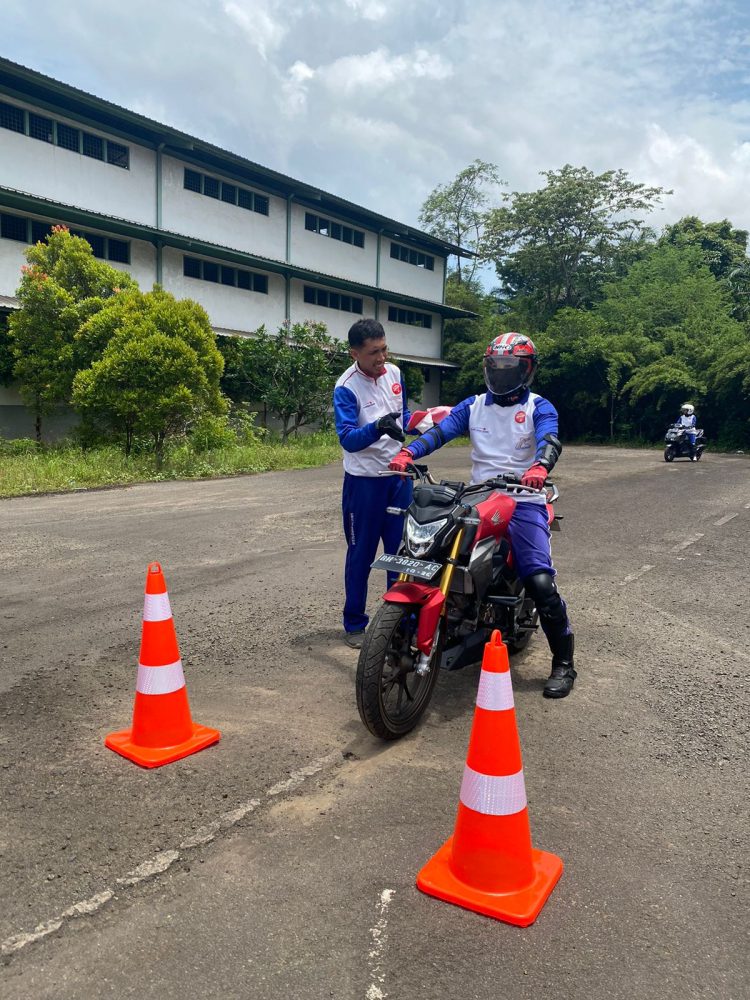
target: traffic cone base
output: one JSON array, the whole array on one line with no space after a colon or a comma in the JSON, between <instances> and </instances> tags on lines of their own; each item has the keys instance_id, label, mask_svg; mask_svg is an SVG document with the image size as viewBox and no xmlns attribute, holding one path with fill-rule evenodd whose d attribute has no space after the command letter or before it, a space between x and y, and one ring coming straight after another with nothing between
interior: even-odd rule
<instances>
[{"instance_id":1,"label":"traffic cone base","mask_svg":"<svg viewBox=\"0 0 750 1000\"><path fill-rule=\"evenodd\" d=\"M122 756L146 768L151 768L170 763L203 749L219 741L220 731L197 724L193 724L193 734L186 740L174 746L153 748L141 746L132 742L132 728L109 734L105 739L105 745Z\"/></svg>"},{"instance_id":2,"label":"traffic cone base","mask_svg":"<svg viewBox=\"0 0 750 1000\"><path fill-rule=\"evenodd\" d=\"M491 893L479 890L459 880L453 873L450 863L453 846L452 836L417 875L417 886L421 891L448 902L519 927L526 927L534 922L564 870L562 860L553 854L531 848L531 857L534 873L533 882L519 891Z\"/></svg>"}]
</instances>

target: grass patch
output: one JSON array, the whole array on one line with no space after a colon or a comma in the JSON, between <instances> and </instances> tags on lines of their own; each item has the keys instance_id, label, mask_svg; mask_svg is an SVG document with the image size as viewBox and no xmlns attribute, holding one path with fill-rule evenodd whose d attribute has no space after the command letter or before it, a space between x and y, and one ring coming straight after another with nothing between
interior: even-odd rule
<instances>
[{"instance_id":1,"label":"grass patch","mask_svg":"<svg viewBox=\"0 0 750 1000\"><path fill-rule=\"evenodd\" d=\"M197 451L188 443L181 443L171 448L165 457L163 468L157 472L153 455L145 454L127 457L116 447L83 448L68 443L40 448L20 442L1 442L4 446L0 451L0 498L156 481L200 479L278 470L317 467L341 458L341 447L334 432L320 432L289 440L285 445L269 435L261 440Z\"/></svg>"}]
</instances>

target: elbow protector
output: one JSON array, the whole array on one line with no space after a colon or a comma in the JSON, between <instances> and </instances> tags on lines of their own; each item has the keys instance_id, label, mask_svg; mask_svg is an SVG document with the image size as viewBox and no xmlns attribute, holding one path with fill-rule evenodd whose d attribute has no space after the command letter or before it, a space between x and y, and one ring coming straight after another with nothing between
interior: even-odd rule
<instances>
[{"instance_id":1,"label":"elbow protector","mask_svg":"<svg viewBox=\"0 0 750 1000\"><path fill-rule=\"evenodd\" d=\"M563 449L562 443L555 435L548 433L543 436L544 445L537 451L536 462L551 472L558 460Z\"/></svg>"}]
</instances>

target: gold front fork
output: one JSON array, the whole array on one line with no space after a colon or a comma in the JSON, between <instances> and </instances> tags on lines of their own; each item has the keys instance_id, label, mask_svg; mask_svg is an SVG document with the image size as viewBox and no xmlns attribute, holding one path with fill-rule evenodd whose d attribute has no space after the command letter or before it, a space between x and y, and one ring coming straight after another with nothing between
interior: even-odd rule
<instances>
[{"instance_id":1,"label":"gold front fork","mask_svg":"<svg viewBox=\"0 0 750 1000\"><path fill-rule=\"evenodd\" d=\"M461 527L457 533L456 537L452 546L449 558L441 576L440 589L443 595L447 597L449 591L456 562L464 536L465 528ZM446 605L444 602L443 611L445 610Z\"/></svg>"}]
</instances>

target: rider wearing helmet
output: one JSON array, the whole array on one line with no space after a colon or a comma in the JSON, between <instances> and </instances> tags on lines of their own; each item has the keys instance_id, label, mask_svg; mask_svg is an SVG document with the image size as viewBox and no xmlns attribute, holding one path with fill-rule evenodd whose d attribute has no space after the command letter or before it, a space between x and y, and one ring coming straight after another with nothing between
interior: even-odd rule
<instances>
[{"instance_id":1,"label":"rider wearing helmet","mask_svg":"<svg viewBox=\"0 0 750 1000\"><path fill-rule=\"evenodd\" d=\"M685 429L687 437L690 447L691 461L697 461L696 450L695 446L696 440L696 424L695 409L692 403L686 402L681 405L680 410L680 417L678 418L677 425Z\"/></svg>"},{"instance_id":2,"label":"rider wearing helmet","mask_svg":"<svg viewBox=\"0 0 750 1000\"><path fill-rule=\"evenodd\" d=\"M518 476L524 485L540 490L563 450L559 437L557 412L550 402L529 389L538 368L538 352L530 338L513 331L494 338L487 348L483 362L484 376L488 391L465 399L444 419L402 450L389 465L392 470L405 472L413 461L429 454L453 438L469 434L472 446L472 484L502 474ZM532 493L519 496L508 530L514 561L527 593L534 598L552 654L552 671L544 689L545 696L559 699L568 695L576 677L573 660L574 640L565 605L555 585L545 495Z\"/></svg>"}]
</instances>

